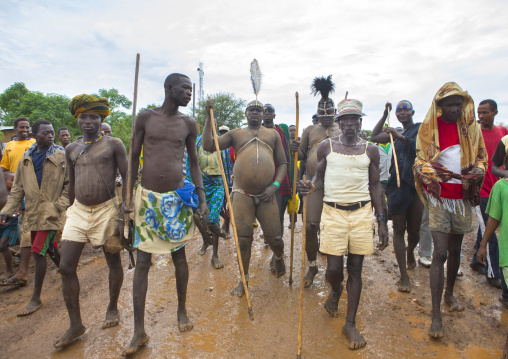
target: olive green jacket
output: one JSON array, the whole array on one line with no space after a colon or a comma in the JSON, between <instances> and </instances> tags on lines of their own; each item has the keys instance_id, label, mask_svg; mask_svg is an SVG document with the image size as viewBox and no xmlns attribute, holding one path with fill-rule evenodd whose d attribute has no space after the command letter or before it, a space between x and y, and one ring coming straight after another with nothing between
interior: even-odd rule
<instances>
[{"instance_id":1,"label":"olive green jacket","mask_svg":"<svg viewBox=\"0 0 508 359\"><path fill-rule=\"evenodd\" d=\"M41 187L39 188L32 160L31 154L35 149L38 144L34 144L30 149L26 151L17 168L13 185L6 204L0 214L12 215L25 197L25 218L24 222L27 228L31 231L54 230L62 230L65 222L65 216L66 210L69 205L68 191L69 187L69 178L65 156L65 152L60 146L52 145L48 151L47 156L44 162Z\"/></svg>"}]
</instances>

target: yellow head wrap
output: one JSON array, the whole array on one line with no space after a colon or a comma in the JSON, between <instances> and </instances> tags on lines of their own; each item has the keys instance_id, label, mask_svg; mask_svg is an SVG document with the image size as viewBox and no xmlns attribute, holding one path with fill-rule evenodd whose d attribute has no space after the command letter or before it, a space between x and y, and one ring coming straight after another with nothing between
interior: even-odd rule
<instances>
[{"instance_id":1,"label":"yellow head wrap","mask_svg":"<svg viewBox=\"0 0 508 359\"><path fill-rule=\"evenodd\" d=\"M99 97L92 95L82 94L74 97L71 101L69 105L69 109L72 115L76 118L80 117L81 113L95 113L106 117L110 115L110 105L107 99L103 97Z\"/></svg>"}]
</instances>

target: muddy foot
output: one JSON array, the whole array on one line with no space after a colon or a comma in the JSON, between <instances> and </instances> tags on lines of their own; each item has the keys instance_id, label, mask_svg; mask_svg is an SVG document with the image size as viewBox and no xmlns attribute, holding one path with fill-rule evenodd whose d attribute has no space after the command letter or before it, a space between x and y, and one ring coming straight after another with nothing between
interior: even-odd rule
<instances>
[{"instance_id":1,"label":"muddy foot","mask_svg":"<svg viewBox=\"0 0 508 359\"><path fill-rule=\"evenodd\" d=\"M119 324L120 317L119 316L119 311L117 310L108 310L106 314L106 317L100 328L105 329L116 326Z\"/></svg>"},{"instance_id":2,"label":"muddy foot","mask_svg":"<svg viewBox=\"0 0 508 359\"><path fill-rule=\"evenodd\" d=\"M407 269L410 270L415 269L416 267L416 260L414 256L414 251L412 252L407 251Z\"/></svg>"},{"instance_id":3,"label":"muddy foot","mask_svg":"<svg viewBox=\"0 0 508 359\"><path fill-rule=\"evenodd\" d=\"M193 329L193 325L188 318L185 310L179 310L177 314L178 320L178 327L180 332L184 332L189 331Z\"/></svg>"},{"instance_id":4,"label":"muddy foot","mask_svg":"<svg viewBox=\"0 0 508 359\"><path fill-rule=\"evenodd\" d=\"M220 269L224 267L224 263L223 265L218 258L219 257L212 257L211 262L212 266L216 269Z\"/></svg>"},{"instance_id":5,"label":"muddy foot","mask_svg":"<svg viewBox=\"0 0 508 359\"><path fill-rule=\"evenodd\" d=\"M309 266L308 271L305 276L304 279L304 288L310 287L312 285L314 277L317 275L318 271L318 270L317 266Z\"/></svg>"},{"instance_id":6,"label":"muddy foot","mask_svg":"<svg viewBox=\"0 0 508 359\"><path fill-rule=\"evenodd\" d=\"M460 304L458 302L454 297L452 294L449 294L445 292L444 297L444 299L445 303L449 306L449 311L451 312L455 311L460 312L464 310L464 306L463 306Z\"/></svg>"},{"instance_id":7,"label":"muddy foot","mask_svg":"<svg viewBox=\"0 0 508 359\"><path fill-rule=\"evenodd\" d=\"M149 342L149 338L144 331L141 335L137 335L135 334L132 339L129 347L122 352L122 356L127 356L136 353L139 348Z\"/></svg>"},{"instance_id":8,"label":"muddy foot","mask_svg":"<svg viewBox=\"0 0 508 359\"><path fill-rule=\"evenodd\" d=\"M0 278L0 281L4 281L14 276L15 273L12 271L9 272L5 275Z\"/></svg>"},{"instance_id":9,"label":"muddy foot","mask_svg":"<svg viewBox=\"0 0 508 359\"><path fill-rule=\"evenodd\" d=\"M442 326L442 320L440 319L433 319L429 333L430 336L436 338L441 338L444 336Z\"/></svg>"},{"instance_id":10,"label":"muddy foot","mask_svg":"<svg viewBox=\"0 0 508 359\"><path fill-rule=\"evenodd\" d=\"M223 226L222 227L222 231L224 232L225 236L224 238L226 239L230 239L231 237L231 235L229 231L229 225L227 228Z\"/></svg>"},{"instance_id":11,"label":"muddy foot","mask_svg":"<svg viewBox=\"0 0 508 359\"><path fill-rule=\"evenodd\" d=\"M205 244L204 243L202 247L198 252L199 255L203 255L205 254L208 247L209 246Z\"/></svg>"},{"instance_id":12,"label":"muddy foot","mask_svg":"<svg viewBox=\"0 0 508 359\"><path fill-rule=\"evenodd\" d=\"M410 293L411 289L411 285L410 282L409 277L404 277L406 278L401 278L398 284L398 291L406 293Z\"/></svg>"},{"instance_id":13,"label":"muddy foot","mask_svg":"<svg viewBox=\"0 0 508 359\"><path fill-rule=\"evenodd\" d=\"M238 285L232 290L231 295L238 297L242 297L246 294L245 293L242 281L240 281Z\"/></svg>"},{"instance_id":14,"label":"muddy foot","mask_svg":"<svg viewBox=\"0 0 508 359\"><path fill-rule=\"evenodd\" d=\"M349 344L349 348L350 350L354 350L359 349L365 347L367 343L366 342L363 337L359 334L356 328L353 324L349 324L347 323L343 326L342 331L347 337L350 342Z\"/></svg>"},{"instance_id":15,"label":"muddy foot","mask_svg":"<svg viewBox=\"0 0 508 359\"><path fill-rule=\"evenodd\" d=\"M27 316L37 311L42 305L43 304L39 301L36 302L31 300L26 307L21 310L17 315L18 317Z\"/></svg>"},{"instance_id":16,"label":"muddy foot","mask_svg":"<svg viewBox=\"0 0 508 359\"><path fill-rule=\"evenodd\" d=\"M286 272L284 260L282 257L279 261L278 261L273 254L272 259L270 265L271 272L278 278L285 274Z\"/></svg>"},{"instance_id":17,"label":"muddy foot","mask_svg":"<svg viewBox=\"0 0 508 359\"><path fill-rule=\"evenodd\" d=\"M75 328L71 327L70 327L64 335L58 340L54 343L54 347L57 348L61 348L68 345L72 342L77 338L85 333L85 328L82 324Z\"/></svg>"},{"instance_id":18,"label":"muddy foot","mask_svg":"<svg viewBox=\"0 0 508 359\"><path fill-rule=\"evenodd\" d=\"M330 316L334 318L338 318L338 305L343 287L342 283L341 285L338 294L330 293L324 305L324 307Z\"/></svg>"}]
</instances>

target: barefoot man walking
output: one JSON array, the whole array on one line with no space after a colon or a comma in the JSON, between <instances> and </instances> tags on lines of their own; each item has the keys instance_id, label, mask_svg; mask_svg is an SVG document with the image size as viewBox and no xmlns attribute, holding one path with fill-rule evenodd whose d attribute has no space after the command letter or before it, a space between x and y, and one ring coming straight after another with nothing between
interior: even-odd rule
<instances>
[{"instance_id":1,"label":"barefoot man walking","mask_svg":"<svg viewBox=\"0 0 508 359\"><path fill-rule=\"evenodd\" d=\"M139 347L147 343L149 339L144 328L145 303L148 284L148 274L151 264L152 253L159 254L171 254L175 268L176 286L178 298L178 328L182 333L193 328L186 311L186 293L189 274L185 251L185 246L193 238L195 225L192 219L193 211L198 208L207 223L208 212L200 168L197 159L196 142L198 131L196 120L178 111L180 106L187 106L192 97L192 83L186 75L174 73L167 77L164 84L165 98L162 107L145 110L139 113L136 123L132 157L132 185L134 185L138 170L140 153L143 146L143 168L141 184L136 191L134 202L135 228L134 235L134 246L138 249L133 285L134 323L134 334L129 347L121 354L128 355L135 353ZM187 149L190 166L190 175L194 185L183 177L184 148Z\"/></svg>"},{"instance_id":2,"label":"barefoot man walking","mask_svg":"<svg viewBox=\"0 0 508 359\"><path fill-rule=\"evenodd\" d=\"M343 287L343 256L348 253L347 264L348 277L347 284L347 314L343 332L350 341L349 348L353 350L364 347L366 342L356 329L355 320L362 289L362 271L364 255L374 253L371 200L377 214L379 241L378 248L383 251L388 243L387 225L383 214L382 193L379 177L379 153L377 147L359 138L362 120L362 104L359 100L345 99L338 104L337 115L342 135L323 141L318 147L316 173L312 181L299 182L299 192L304 196L324 188L324 204L321 217L320 252L327 254L327 278L331 285L331 292L325 304L325 308L331 317L338 317L338 305Z\"/></svg>"}]
</instances>

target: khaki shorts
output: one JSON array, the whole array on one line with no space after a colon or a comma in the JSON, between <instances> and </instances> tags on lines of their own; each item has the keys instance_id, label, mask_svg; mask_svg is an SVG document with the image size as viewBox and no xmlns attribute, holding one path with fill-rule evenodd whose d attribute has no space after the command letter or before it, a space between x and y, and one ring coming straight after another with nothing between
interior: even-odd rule
<instances>
[{"instance_id":1,"label":"khaki shorts","mask_svg":"<svg viewBox=\"0 0 508 359\"><path fill-rule=\"evenodd\" d=\"M118 227L120 221L118 212L113 201L117 199L112 199L100 204L89 206L84 205L75 200L73 205L67 209L66 215L67 217L62 236L62 241L71 241L83 243L90 243L94 246L104 246L104 250L108 252L115 253L122 249Z\"/></svg>"},{"instance_id":2,"label":"khaki shorts","mask_svg":"<svg viewBox=\"0 0 508 359\"><path fill-rule=\"evenodd\" d=\"M31 231L28 229L25 221L23 221L19 227L19 232L20 248L32 247L31 238Z\"/></svg>"},{"instance_id":3,"label":"khaki shorts","mask_svg":"<svg viewBox=\"0 0 508 359\"><path fill-rule=\"evenodd\" d=\"M353 211L349 211L335 208L324 203L321 219L320 228L320 251L323 253L337 256L341 256L348 253L360 255L372 254L374 252L373 233L373 219L372 208L370 204Z\"/></svg>"},{"instance_id":4,"label":"khaki shorts","mask_svg":"<svg viewBox=\"0 0 508 359\"><path fill-rule=\"evenodd\" d=\"M441 207L436 206L430 201L428 201L429 219L429 227L430 231L455 234L461 234L470 233L472 230L472 210L469 206L464 204L464 215L457 213L452 213Z\"/></svg>"}]
</instances>

